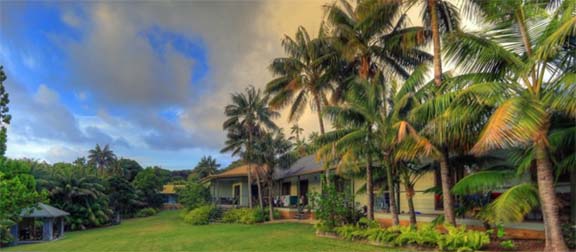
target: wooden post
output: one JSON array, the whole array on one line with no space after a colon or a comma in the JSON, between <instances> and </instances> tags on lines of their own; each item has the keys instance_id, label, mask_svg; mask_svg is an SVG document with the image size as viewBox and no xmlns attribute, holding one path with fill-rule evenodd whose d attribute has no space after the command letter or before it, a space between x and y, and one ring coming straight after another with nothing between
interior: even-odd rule
<instances>
[{"instance_id":1,"label":"wooden post","mask_svg":"<svg viewBox=\"0 0 576 252\"><path fill-rule=\"evenodd\" d=\"M43 240L48 241L52 240L53 238L53 225L54 219L52 218L44 218L43 221Z\"/></svg>"},{"instance_id":2,"label":"wooden post","mask_svg":"<svg viewBox=\"0 0 576 252\"><path fill-rule=\"evenodd\" d=\"M17 222L15 225L10 228L10 232L14 239L11 244L17 244L19 240L19 227Z\"/></svg>"},{"instance_id":3,"label":"wooden post","mask_svg":"<svg viewBox=\"0 0 576 252\"><path fill-rule=\"evenodd\" d=\"M64 217L60 217L59 225L59 229L60 237L63 237L64 233Z\"/></svg>"},{"instance_id":4,"label":"wooden post","mask_svg":"<svg viewBox=\"0 0 576 252\"><path fill-rule=\"evenodd\" d=\"M297 176L297 208L299 212L300 206L300 195L301 191L300 184L300 176Z\"/></svg>"}]
</instances>

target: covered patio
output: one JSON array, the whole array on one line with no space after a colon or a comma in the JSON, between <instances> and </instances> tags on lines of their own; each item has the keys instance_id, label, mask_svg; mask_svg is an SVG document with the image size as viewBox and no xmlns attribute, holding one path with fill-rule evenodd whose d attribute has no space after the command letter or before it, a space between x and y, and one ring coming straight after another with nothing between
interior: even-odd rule
<instances>
[{"instance_id":1,"label":"covered patio","mask_svg":"<svg viewBox=\"0 0 576 252\"><path fill-rule=\"evenodd\" d=\"M49 241L61 238L64 234L64 217L70 214L67 212L43 203L39 203L37 207L24 209L20 215L21 221L16 225L11 228L11 233L15 239L14 243L18 244Z\"/></svg>"}]
</instances>

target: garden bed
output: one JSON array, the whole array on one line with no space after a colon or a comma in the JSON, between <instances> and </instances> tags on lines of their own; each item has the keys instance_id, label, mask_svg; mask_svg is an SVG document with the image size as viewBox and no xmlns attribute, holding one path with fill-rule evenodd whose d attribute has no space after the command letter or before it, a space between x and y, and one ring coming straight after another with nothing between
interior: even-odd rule
<instances>
[{"instance_id":1,"label":"garden bed","mask_svg":"<svg viewBox=\"0 0 576 252\"><path fill-rule=\"evenodd\" d=\"M498 241L491 241L490 244L483 250L490 251L544 251L545 244L545 240L535 240L515 239L517 240L512 240L515 246L515 248L511 249L505 249L500 246L500 242Z\"/></svg>"}]
</instances>

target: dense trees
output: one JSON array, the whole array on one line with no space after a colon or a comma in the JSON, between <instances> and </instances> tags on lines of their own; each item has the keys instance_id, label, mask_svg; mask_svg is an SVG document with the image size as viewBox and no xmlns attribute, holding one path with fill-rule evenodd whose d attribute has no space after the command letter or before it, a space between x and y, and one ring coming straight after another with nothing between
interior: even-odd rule
<instances>
[{"instance_id":1,"label":"dense trees","mask_svg":"<svg viewBox=\"0 0 576 252\"><path fill-rule=\"evenodd\" d=\"M543 214L547 238L546 251L566 251L561 232L553 177L568 170L574 163L573 147L565 147L574 131L576 112L575 64L576 36L575 1L463 1L461 10L449 1L437 0L415 1L365 1L353 3L342 1L326 6L327 14L318 38L310 39L304 28L299 28L294 40L288 37L283 41L288 57L275 59L271 67L279 77L268 84L266 91L275 96L271 103L275 109L291 104L290 119L296 119L303 111L301 104L309 97L322 101L327 95L334 95L333 104L316 102L314 107L319 116L321 134L310 146L334 165L362 167L370 189L372 168L385 169L391 194L393 189L391 177L399 176L411 198L414 182L421 174L420 167L439 167L445 222L456 225L452 185L456 172L463 173L462 159L471 163L466 166L477 170L486 168L484 162L494 150L503 151L520 174L533 171L533 183L515 185L492 204L493 215L509 220L520 218L539 201ZM497 188L509 174L504 171L484 171L462 180L455 192ZM405 11L411 8L421 8L423 27L410 27ZM459 25L465 17L479 26L471 33ZM455 64L449 73L444 70L443 57ZM331 119L333 131L324 130L324 116ZM426 81L428 65L434 67L430 82ZM431 45L432 56L425 52L423 47ZM315 82L319 73L326 82ZM311 53L321 53L326 57L312 57ZM394 197L389 198L394 213ZM372 207L368 206L368 216L372 215Z\"/></svg>"}]
</instances>

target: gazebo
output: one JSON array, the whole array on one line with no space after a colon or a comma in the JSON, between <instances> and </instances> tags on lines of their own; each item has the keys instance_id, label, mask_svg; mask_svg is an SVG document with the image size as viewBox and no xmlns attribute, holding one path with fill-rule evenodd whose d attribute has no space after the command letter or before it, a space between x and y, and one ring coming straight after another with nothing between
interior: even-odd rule
<instances>
[{"instance_id":1,"label":"gazebo","mask_svg":"<svg viewBox=\"0 0 576 252\"><path fill-rule=\"evenodd\" d=\"M70 215L69 213L59 209L43 203L39 203L36 207L25 209L21 212L20 216L22 219L19 223L11 228L11 233L15 239L14 243L18 244L21 243L26 243L44 241L50 241L62 237L64 233L64 216Z\"/></svg>"}]
</instances>

